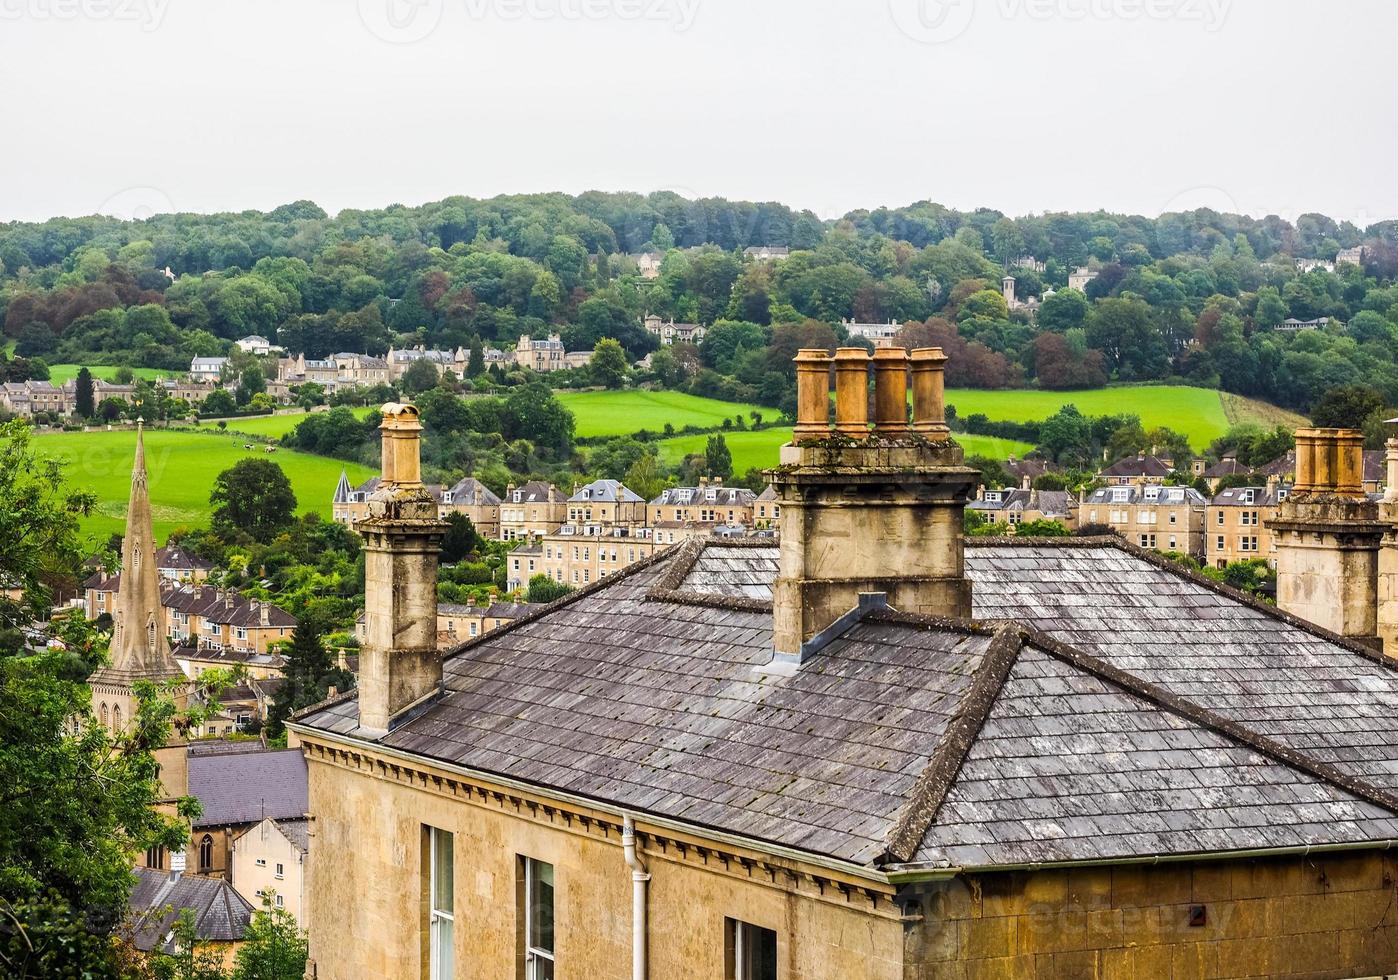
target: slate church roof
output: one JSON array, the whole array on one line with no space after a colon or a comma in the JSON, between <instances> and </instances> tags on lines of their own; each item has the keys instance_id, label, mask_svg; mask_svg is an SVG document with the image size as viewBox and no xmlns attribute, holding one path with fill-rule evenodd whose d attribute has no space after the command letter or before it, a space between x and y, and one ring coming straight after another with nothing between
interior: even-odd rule
<instances>
[{"instance_id":1,"label":"slate church roof","mask_svg":"<svg viewBox=\"0 0 1398 980\"><path fill-rule=\"evenodd\" d=\"M788 677L758 671L772 656L770 593L778 551L772 544L693 542L663 553L455 650L445 662L445 695L380 740L391 748L632 810L745 836L857 865L980 868L1398 840L1398 672L1380 657L1113 539L969 540L966 549L976 622L956 622L887 610L871 612ZM357 704L349 695L301 715L302 725L357 738Z\"/></svg>"}]
</instances>

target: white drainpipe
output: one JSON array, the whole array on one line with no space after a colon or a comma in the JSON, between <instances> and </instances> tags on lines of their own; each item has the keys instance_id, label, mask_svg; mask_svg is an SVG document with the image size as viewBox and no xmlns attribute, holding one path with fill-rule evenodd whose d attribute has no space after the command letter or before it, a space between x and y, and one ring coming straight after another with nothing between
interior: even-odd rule
<instances>
[{"instance_id":1,"label":"white drainpipe","mask_svg":"<svg viewBox=\"0 0 1398 980\"><path fill-rule=\"evenodd\" d=\"M633 980L647 980L647 885L651 877L637 851L634 822L631 816L623 815L622 845L626 864L630 868L633 886Z\"/></svg>"}]
</instances>

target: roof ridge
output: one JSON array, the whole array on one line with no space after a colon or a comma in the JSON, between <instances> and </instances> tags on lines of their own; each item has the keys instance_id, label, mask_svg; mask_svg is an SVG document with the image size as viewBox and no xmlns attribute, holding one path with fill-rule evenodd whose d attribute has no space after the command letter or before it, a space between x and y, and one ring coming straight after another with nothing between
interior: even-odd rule
<instances>
[{"instance_id":1,"label":"roof ridge","mask_svg":"<svg viewBox=\"0 0 1398 980\"><path fill-rule=\"evenodd\" d=\"M1033 628L1013 623L1022 640L1058 659L1085 671L1159 707L1245 745L1293 769L1298 770L1398 816L1398 796L1362 780L1346 775L1328 764L1311 759L1307 755L1206 708Z\"/></svg>"},{"instance_id":2,"label":"roof ridge","mask_svg":"<svg viewBox=\"0 0 1398 980\"><path fill-rule=\"evenodd\" d=\"M910 861L934 820L968 753L984 725L990 710L1023 646L1024 634L1012 625L1002 625L996 632L984 655L971 686L963 697L943 737L917 779L907 801L900 807L893 826L885 837L886 849L879 863ZM941 624L928 622L929 629Z\"/></svg>"}]
</instances>

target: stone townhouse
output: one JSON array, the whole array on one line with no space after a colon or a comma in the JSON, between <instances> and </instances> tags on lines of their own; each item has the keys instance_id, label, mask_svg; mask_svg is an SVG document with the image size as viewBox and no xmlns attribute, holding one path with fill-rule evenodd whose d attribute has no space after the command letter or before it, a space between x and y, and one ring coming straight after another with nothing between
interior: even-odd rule
<instances>
[{"instance_id":1,"label":"stone townhouse","mask_svg":"<svg viewBox=\"0 0 1398 980\"><path fill-rule=\"evenodd\" d=\"M1290 487L1279 484L1273 477L1265 486L1233 487L1215 494L1208 502L1205 523L1205 561L1212 566L1220 569L1232 562L1259 558L1266 559L1272 567L1276 567L1276 541L1269 525L1278 516L1280 504L1290 492Z\"/></svg>"},{"instance_id":2,"label":"stone townhouse","mask_svg":"<svg viewBox=\"0 0 1398 980\"><path fill-rule=\"evenodd\" d=\"M774 486L768 485L762 492L755 497L753 505L753 527L757 529L770 529L776 527L780 517L780 507Z\"/></svg>"},{"instance_id":3,"label":"stone townhouse","mask_svg":"<svg viewBox=\"0 0 1398 980\"><path fill-rule=\"evenodd\" d=\"M529 615L538 608L537 603L492 601L487 605L475 605L439 603L437 610L437 628L440 646L453 647L465 640L470 639Z\"/></svg>"},{"instance_id":4,"label":"stone townhouse","mask_svg":"<svg viewBox=\"0 0 1398 980\"><path fill-rule=\"evenodd\" d=\"M1204 537L1207 500L1191 487L1144 484L1105 487L1095 491L1078 507L1077 520L1079 525L1107 525L1127 539L1142 548L1184 553L1202 559L1205 553Z\"/></svg>"},{"instance_id":5,"label":"stone townhouse","mask_svg":"<svg viewBox=\"0 0 1398 980\"><path fill-rule=\"evenodd\" d=\"M469 359L469 352L459 346L455 351L447 350L426 349L420 345L414 348L404 349L389 349L387 356L387 380L397 383L412 364L424 361L436 368L439 377L448 372L458 379L465 376Z\"/></svg>"},{"instance_id":6,"label":"stone townhouse","mask_svg":"<svg viewBox=\"0 0 1398 980\"><path fill-rule=\"evenodd\" d=\"M277 364L277 383L287 387L309 383L321 385L329 393L341 388L367 387L396 380L391 371L392 359L352 352L338 352L326 358L308 358L302 353L293 357L279 358Z\"/></svg>"},{"instance_id":7,"label":"stone townhouse","mask_svg":"<svg viewBox=\"0 0 1398 980\"><path fill-rule=\"evenodd\" d=\"M656 528L629 526L613 526L593 524L564 524L553 533L542 536L537 545L541 550L530 574L543 574L558 582L576 586L586 585L619 571L653 554L656 548L668 546L658 542ZM514 589L527 587L529 576L516 578L514 564L510 564L507 588Z\"/></svg>"},{"instance_id":8,"label":"stone townhouse","mask_svg":"<svg viewBox=\"0 0 1398 980\"><path fill-rule=\"evenodd\" d=\"M554 485L540 481L531 481L521 486L509 485L500 504L500 540L510 541L547 534L567 521L569 497Z\"/></svg>"},{"instance_id":9,"label":"stone townhouse","mask_svg":"<svg viewBox=\"0 0 1398 980\"><path fill-rule=\"evenodd\" d=\"M442 532L417 471L415 409L394 404L384 412L385 478L360 526L368 544L368 627L359 688L302 712L290 725L308 760L312 851L307 913L311 977L860 978L1297 975L1348 977L1388 973L1398 958L1398 858L1398 671L1371 647L1195 575L1114 538L962 540L962 512L976 480L942 419L940 351L917 350L875 360L875 429L869 430L865 350L836 352L836 438L831 438L825 350L798 354L798 426L771 478L783 505L780 546L705 541L666 551L442 656L434 647L435 544ZM1346 547L1322 523L1336 506L1336 482L1290 497L1309 557L1282 571L1337 589ZM914 395L911 427L905 411L909 368Z\"/></svg>"},{"instance_id":10,"label":"stone townhouse","mask_svg":"<svg viewBox=\"0 0 1398 980\"><path fill-rule=\"evenodd\" d=\"M595 523L607 526L638 526L646 524L647 503L644 499L617 480L599 479L579 487L575 486L574 492L568 499L567 522L571 524L588 524Z\"/></svg>"},{"instance_id":11,"label":"stone townhouse","mask_svg":"<svg viewBox=\"0 0 1398 980\"><path fill-rule=\"evenodd\" d=\"M704 525L740 525L751 528L756 494L747 488L723 486L721 479L701 478L697 487L669 487L649 503L650 521L651 526L700 524Z\"/></svg>"},{"instance_id":12,"label":"stone townhouse","mask_svg":"<svg viewBox=\"0 0 1398 980\"><path fill-rule=\"evenodd\" d=\"M461 513L470 519L477 531L484 537L494 539L500 535L500 498L474 477L465 477L450 486L431 485L428 489L437 496L440 514ZM379 477L373 477L356 487L351 486L343 469L332 497L332 520L348 525L363 517L367 510L367 499L379 485Z\"/></svg>"},{"instance_id":13,"label":"stone townhouse","mask_svg":"<svg viewBox=\"0 0 1398 980\"><path fill-rule=\"evenodd\" d=\"M215 356L197 356L192 358L188 376L192 382L200 383L215 384L220 382L224 371L231 363L229 357Z\"/></svg>"},{"instance_id":14,"label":"stone townhouse","mask_svg":"<svg viewBox=\"0 0 1398 980\"><path fill-rule=\"evenodd\" d=\"M1074 531L1077 525L1078 501L1074 494L1067 491L1058 491L1006 488L1001 490L983 490L967 506L989 520L1006 525L1012 534L1022 522L1042 520L1057 522Z\"/></svg>"},{"instance_id":15,"label":"stone townhouse","mask_svg":"<svg viewBox=\"0 0 1398 980\"><path fill-rule=\"evenodd\" d=\"M1097 475L1099 479L1112 486L1143 486L1153 484L1158 485L1163 484L1173 471L1173 461L1160 458L1152 454L1141 453L1134 456L1125 457L1100 470Z\"/></svg>"},{"instance_id":16,"label":"stone townhouse","mask_svg":"<svg viewBox=\"0 0 1398 980\"><path fill-rule=\"evenodd\" d=\"M264 897L274 907L285 910L301 925L304 921L305 897L305 865L309 850L309 825L306 819L277 820L267 817L237 834L231 844L229 877L238 893L258 908L262 908Z\"/></svg>"},{"instance_id":17,"label":"stone townhouse","mask_svg":"<svg viewBox=\"0 0 1398 980\"><path fill-rule=\"evenodd\" d=\"M267 654L271 644L289 639L296 625L296 617L269 603L247 599L230 590L190 582L177 582L162 578L158 587L163 623L162 634L177 646L230 651L237 654ZM100 570L84 582L84 608L88 619L95 619L104 614L112 615L118 606L123 574L108 575Z\"/></svg>"}]
</instances>

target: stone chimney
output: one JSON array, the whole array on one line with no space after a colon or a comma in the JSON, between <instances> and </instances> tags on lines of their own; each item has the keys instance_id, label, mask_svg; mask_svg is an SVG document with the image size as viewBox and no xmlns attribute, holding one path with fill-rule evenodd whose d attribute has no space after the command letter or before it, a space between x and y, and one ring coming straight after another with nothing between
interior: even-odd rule
<instances>
[{"instance_id":1,"label":"stone chimney","mask_svg":"<svg viewBox=\"0 0 1398 980\"><path fill-rule=\"evenodd\" d=\"M382 481L367 500L367 515L353 526L364 538L366 636L359 660L359 721L366 734L386 733L404 712L439 692L442 675L441 655L436 646L436 600L439 546L447 525L439 519L437 499L421 482L419 444L421 425L417 408L410 404L388 403L382 409Z\"/></svg>"},{"instance_id":2,"label":"stone chimney","mask_svg":"<svg viewBox=\"0 0 1398 980\"><path fill-rule=\"evenodd\" d=\"M1379 558L1378 583L1378 633L1386 655L1398 658L1398 418L1386 421L1391 435L1386 444L1386 490L1379 505L1380 519L1385 527Z\"/></svg>"},{"instance_id":3,"label":"stone chimney","mask_svg":"<svg viewBox=\"0 0 1398 980\"><path fill-rule=\"evenodd\" d=\"M888 604L902 611L952 617L970 617L971 593L963 562L963 512L979 474L963 465L962 449L952 440L944 418L943 369L946 357L938 348L907 351L898 347L877 349L872 359L864 348L842 348L832 357L824 350L801 350L796 357L798 416L792 443L782 446L779 467L767 474L780 502L780 559L773 595L775 652L780 660L798 662L819 647L824 633L871 605L870 593L882 593ZM833 364L836 381L836 415L832 429L829 413L829 375ZM868 390L871 362L875 379L873 429L870 425ZM910 369L914 396L911 425L907 406Z\"/></svg>"},{"instance_id":4,"label":"stone chimney","mask_svg":"<svg viewBox=\"0 0 1398 980\"><path fill-rule=\"evenodd\" d=\"M1304 428L1296 431L1296 482L1270 525L1276 538L1278 580L1276 597L1280 609L1357 641L1377 646L1378 566L1384 527L1379 521L1379 504L1369 500L1362 488L1362 433L1356 430Z\"/></svg>"}]
</instances>

